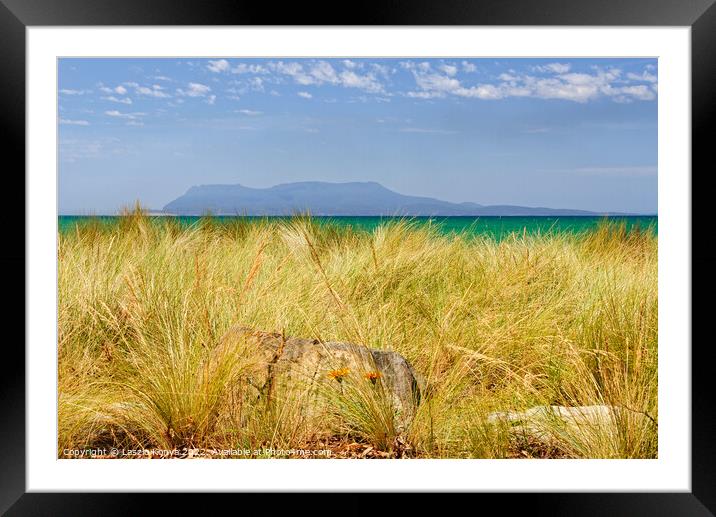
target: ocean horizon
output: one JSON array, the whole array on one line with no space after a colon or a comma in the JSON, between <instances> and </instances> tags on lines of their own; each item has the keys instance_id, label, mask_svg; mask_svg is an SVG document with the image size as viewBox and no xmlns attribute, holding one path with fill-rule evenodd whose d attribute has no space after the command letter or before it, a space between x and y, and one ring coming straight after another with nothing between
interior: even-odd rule
<instances>
[{"instance_id":1,"label":"ocean horizon","mask_svg":"<svg viewBox=\"0 0 716 517\"><path fill-rule=\"evenodd\" d=\"M581 233L595 230L601 222L606 221L625 224L627 231L637 228L649 229L658 235L658 215L596 216L409 216L353 216L310 216L317 223L349 227L354 230L371 232L380 226L401 221L407 221L418 226L430 226L435 228L442 234L465 234L473 236L488 236L501 239L512 234ZM77 226L92 223L111 225L118 223L124 216L118 215L58 215L58 232L63 233L74 230ZM258 222L263 221L289 221L298 216L235 216L217 215L210 218L220 224L226 224L236 221ZM189 227L200 222L205 216L196 216L161 214L150 214L146 217L157 222L171 218L183 226Z\"/></svg>"}]
</instances>

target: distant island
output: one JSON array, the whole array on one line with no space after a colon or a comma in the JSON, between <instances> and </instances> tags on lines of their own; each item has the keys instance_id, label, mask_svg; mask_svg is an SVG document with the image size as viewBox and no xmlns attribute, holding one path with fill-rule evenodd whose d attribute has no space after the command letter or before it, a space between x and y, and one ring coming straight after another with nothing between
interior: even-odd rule
<instances>
[{"instance_id":1,"label":"distant island","mask_svg":"<svg viewBox=\"0 0 716 517\"><path fill-rule=\"evenodd\" d=\"M298 182L277 185L269 188L252 188L239 185L203 185L191 187L186 193L165 205L161 213L176 215L239 215L286 216L304 212L317 216L574 216L627 215L612 213L602 213L572 209L502 205L482 205L470 202L454 203L433 198L404 195L391 190L376 182L350 182L342 183L320 182Z\"/></svg>"}]
</instances>

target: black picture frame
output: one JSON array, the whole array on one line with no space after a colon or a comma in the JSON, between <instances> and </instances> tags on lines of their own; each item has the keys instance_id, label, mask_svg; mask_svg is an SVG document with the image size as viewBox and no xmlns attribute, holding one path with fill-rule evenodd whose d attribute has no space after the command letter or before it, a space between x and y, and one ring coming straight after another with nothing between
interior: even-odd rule
<instances>
[{"instance_id":1,"label":"black picture frame","mask_svg":"<svg viewBox=\"0 0 716 517\"><path fill-rule=\"evenodd\" d=\"M319 4L289 3L279 6L271 3L216 1L56 0L0 0L0 104L2 108L0 122L7 194L19 206L4 209L24 213L24 194L25 139L25 31L28 26L148 25L448 25L690 26L692 49L692 171L683 171L692 175L692 234L703 237L692 241L692 277L698 275L699 281L692 289L692 321L712 310L709 303L698 304L698 293L713 293L714 275L707 269L716 265L716 247L708 242L708 216L704 208L711 193L705 179L713 167L711 160L716 100L716 0L503 0L461 1L397 0L331 7ZM5 328L18 330L16 338L3 340L3 369L0 378L0 512L10 515L97 515L134 513L146 507L147 494L51 494L25 493L25 378L24 327L19 326L25 311L24 279L17 272L28 274L25 263L25 227L15 221L2 231L14 241L0 255L5 286L15 289L12 297L6 288ZM692 335L692 487L691 493L585 494L534 494L480 495L512 510L541 514L618 515L713 515L716 510L716 420L711 399L711 364L708 359L711 340L697 340L698 332ZM341 500L320 499L325 511L343 513L374 512L382 503L373 496L335 494ZM197 503L175 494L164 498L163 505L180 505L185 512ZM400 504L406 512L411 504L422 505L423 496L415 495ZM287 504L298 507L303 500L295 494ZM205 513L209 501L204 497L197 508ZM212 495L211 503L226 504L225 498ZM272 495L271 509L277 501Z\"/></svg>"}]
</instances>

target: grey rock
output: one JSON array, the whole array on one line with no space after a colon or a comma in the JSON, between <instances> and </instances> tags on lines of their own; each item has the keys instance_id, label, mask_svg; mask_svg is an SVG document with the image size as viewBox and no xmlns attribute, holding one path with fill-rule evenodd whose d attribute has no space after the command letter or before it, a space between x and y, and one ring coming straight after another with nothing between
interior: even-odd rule
<instances>
[{"instance_id":1,"label":"grey rock","mask_svg":"<svg viewBox=\"0 0 716 517\"><path fill-rule=\"evenodd\" d=\"M307 416L321 416L331 403L331 392L346 391L352 387L377 391L393 413L394 425L397 432L405 431L414 418L420 399L421 387L416 374L406 359L396 352L370 349L364 346L346 342L322 342L316 339L286 337L279 334L256 331L246 327L234 326L224 335L218 348L219 353L226 353L226 346L255 356L254 366L247 375L247 382L256 390L255 395L260 399L279 397L300 406Z\"/></svg>"},{"instance_id":2,"label":"grey rock","mask_svg":"<svg viewBox=\"0 0 716 517\"><path fill-rule=\"evenodd\" d=\"M588 436L595 433L619 433L619 423L627 419L633 419L642 424L646 424L646 414L616 406L604 405L574 406L536 406L523 411L494 412L488 415L487 422L494 425L502 425L507 426L511 434L531 438L544 443L553 444L558 443L561 437L566 435L575 436Z\"/></svg>"}]
</instances>

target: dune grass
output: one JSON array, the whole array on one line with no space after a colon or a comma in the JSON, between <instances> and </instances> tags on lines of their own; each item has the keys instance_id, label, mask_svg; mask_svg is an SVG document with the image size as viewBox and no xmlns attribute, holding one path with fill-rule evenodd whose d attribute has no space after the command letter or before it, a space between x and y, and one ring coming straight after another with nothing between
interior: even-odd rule
<instances>
[{"instance_id":1,"label":"dune grass","mask_svg":"<svg viewBox=\"0 0 716 517\"><path fill-rule=\"evenodd\" d=\"M313 222L308 216L286 221L257 220L222 223L207 218L188 228L171 219L151 220L139 210L127 213L118 224L86 224L59 235L58 455L65 449L107 445L132 448L302 448L326 430L301 420L294 404L245 398L244 373L253 366L250 351L218 348L220 337L234 324L296 336L351 342L402 353L425 380L427 388L412 425L403 438L417 457L455 458L550 457L648 458L657 456L657 236L648 229L626 231L622 225L606 222L590 233L520 234L498 241L488 237L440 234L436 229L401 220L367 232ZM649 416L645 419L620 418L618 432L562 433L553 451L515 442L506 429L486 423L490 412L521 409L537 405L586 405L609 404ZM337 434L389 451L396 435L379 397L349 389L336 406L344 418Z\"/></svg>"}]
</instances>

